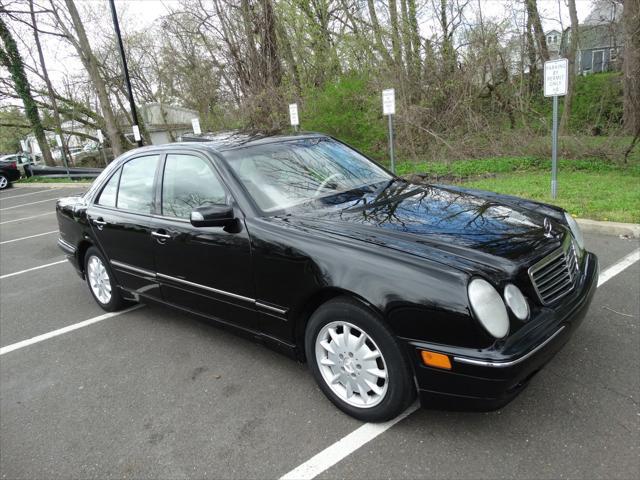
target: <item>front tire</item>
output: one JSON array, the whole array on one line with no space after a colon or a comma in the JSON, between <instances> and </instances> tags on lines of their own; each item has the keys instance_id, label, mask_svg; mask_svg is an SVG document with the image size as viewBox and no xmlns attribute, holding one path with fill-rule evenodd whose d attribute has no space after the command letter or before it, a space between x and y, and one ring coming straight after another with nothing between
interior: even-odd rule
<instances>
[{"instance_id":1,"label":"front tire","mask_svg":"<svg viewBox=\"0 0 640 480\"><path fill-rule=\"evenodd\" d=\"M120 310L125 306L125 302L118 288L111 270L106 261L98 249L94 247L90 247L85 254L85 274L86 280L92 295L100 307L106 311L111 312Z\"/></svg>"},{"instance_id":2,"label":"front tire","mask_svg":"<svg viewBox=\"0 0 640 480\"><path fill-rule=\"evenodd\" d=\"M0 190L2 190L6 188L10 185L8 178L3 175L0 175Z\"/></svg>"},{"instance_id":3,"label":"front tire","mask_svg":"<svg viewBox=\"0 0 640 480\"><path fill-rule=\"evenodd\" d=\"M342 411L360 420L374 422L390 420L404 411L415 398L415 390L409 368L401 349L390 330L386 327L380 318L364 306L348 297L340 297L323 304L312 316L305 331L305 352L311 371L324 394Z\"/></svg>"}]
</instances>

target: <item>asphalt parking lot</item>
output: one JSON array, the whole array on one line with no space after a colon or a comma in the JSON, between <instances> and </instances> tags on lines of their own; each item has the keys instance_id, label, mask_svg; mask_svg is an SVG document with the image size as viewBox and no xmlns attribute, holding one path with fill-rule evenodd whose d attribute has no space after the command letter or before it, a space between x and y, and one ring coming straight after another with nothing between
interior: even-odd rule
<instances>
[{"instance_id":1,"label":"asphalt parking lot","mask_svg":"<svg viewBox=\"0 0 640 480\"><path fill-rule=\"evenodd\" d=\"M145 306L14 350L5 347L104 314L57 247L57 225L53 209L56 197L81 192L78 188L57 189L16 187L0 192L0 347L0 431L0 478L281 478L363 425L334 408L316 386L306 367L266 348L190 316L169 309ZM512 404L491 413L457 413L420 409L386 429L349 455L328 455L312 474L322 478L636 478L640 477L639 433L640 420L640 262L635 262L600 285L586 320L567 345ZM602 272L639 248L639 241L587 233L587 247L599 256ZM334 449L348 448L353 435Z\"/></svg>"}]
</instances>

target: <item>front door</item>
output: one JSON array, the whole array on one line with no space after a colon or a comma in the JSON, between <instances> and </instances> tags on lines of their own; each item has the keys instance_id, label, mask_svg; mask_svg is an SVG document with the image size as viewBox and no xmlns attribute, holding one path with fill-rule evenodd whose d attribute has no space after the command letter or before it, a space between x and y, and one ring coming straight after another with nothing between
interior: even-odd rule
<instances>
[{"instance_id":1,"label":"front door","mask_svg":"<svg viewBox=\"0 0 640 480\"><path fill-rule=\"evenodd\" d=\"M91 228L101 250L105 253L119 285L127 289L149 297L160 297L160 292L156 278L151 236L151 216L154 200L154 180L161 156L156 154L136 157L127 162L115 172L99 194L94 204L89 207L87 213Z\"/></svg>"},{"instance_id":2,"label":"front door","mask_svg":"<svg viewBox=\"0 0 640 480\"><path fill-rule=\"evenodd\" d=\"M593 51L593 70L592 68L593 73L603 72L604 55L604 51L603 50Z\"/></svg>"},{"instance_id":3,"label":"front door","mask_svg":"<svg viewBox=\"0 0 640 480\"><path fill-rule=\"evenodd\" d=\"M256 319L251 264L251 253L249 239L241 212L236 208L237 224L231 227L193 227L188 219L193 208L208 204L232 204L233 200L228 193L209 159L192 153L168 153L164 163L159 204L151 224L157 274L164 300L173 304L252 330L256 328Z\"/></svg>"}]
</instances>

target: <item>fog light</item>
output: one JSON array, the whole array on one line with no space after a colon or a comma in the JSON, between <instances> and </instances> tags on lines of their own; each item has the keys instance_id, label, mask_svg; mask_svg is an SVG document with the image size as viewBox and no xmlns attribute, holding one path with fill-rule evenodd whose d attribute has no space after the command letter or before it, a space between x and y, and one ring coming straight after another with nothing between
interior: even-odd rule
<instances>
[{"instance_id":1,"label":"fog light","mask_svg":"<svg viewBox=\"0 0 640 480\"><path fill-rule=\"evenodd\" d=\"M449 370L452 368L450 360L448 356L443 354L423 350L421 353L421 358L425 365L437 368L445 369Z\"/></svg>"},{"instance_id":2,"label":"fog light","mask_svg":"<svg viewBox=\"0 0 640 480\"><path fill-rule=\"evenodd\" d=\"M504 294L505 302L517 318L521 320L527 320L529 316L529 307L525 297L517 287L513 284L509 284L505 287Z\"/></svg>"}]
</instances>

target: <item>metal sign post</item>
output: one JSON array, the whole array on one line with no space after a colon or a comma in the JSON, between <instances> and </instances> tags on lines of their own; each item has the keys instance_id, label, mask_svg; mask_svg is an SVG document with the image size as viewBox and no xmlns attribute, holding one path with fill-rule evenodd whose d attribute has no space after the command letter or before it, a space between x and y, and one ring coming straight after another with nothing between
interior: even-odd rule
<instances>
[{"instance_id":1,"label":"metal sign post","mask_svg":"<svg viewBox=\"0 0 640 480\"><path fill-rule=\"evenodd\" d=\"M383 115L388 115L389 140L390 162L391 171L395 174L394 142L393 141L393 124L392 117L395 113L395 93L394 89L387 89L382 91L382 95Z\"/></svg>"},{"instance_id":2,"label":"metal sign post","mask_svg":"<svg viewBox=\"0 0 640 480\"><path fill-rule=\"evenodd\" d=\"M565 58L549 61L544 63L544 93L545 97L553 97L552 141L552 165L551 196L554 200L557 196L557 154L558 132L558 97L566 95L568 88L568 60Z\"/></svg>"},{"instance_id":3,"label":"metal sign post","mask_svg":"<svg viewBox=\"0 0 640 480\"><path fill-rule=\"evenodd\" d=\"M295 131L298 131L299 123L298 107L296 103L289 104L290 123L294 128Z\"/></svg>"}]
</instances>

